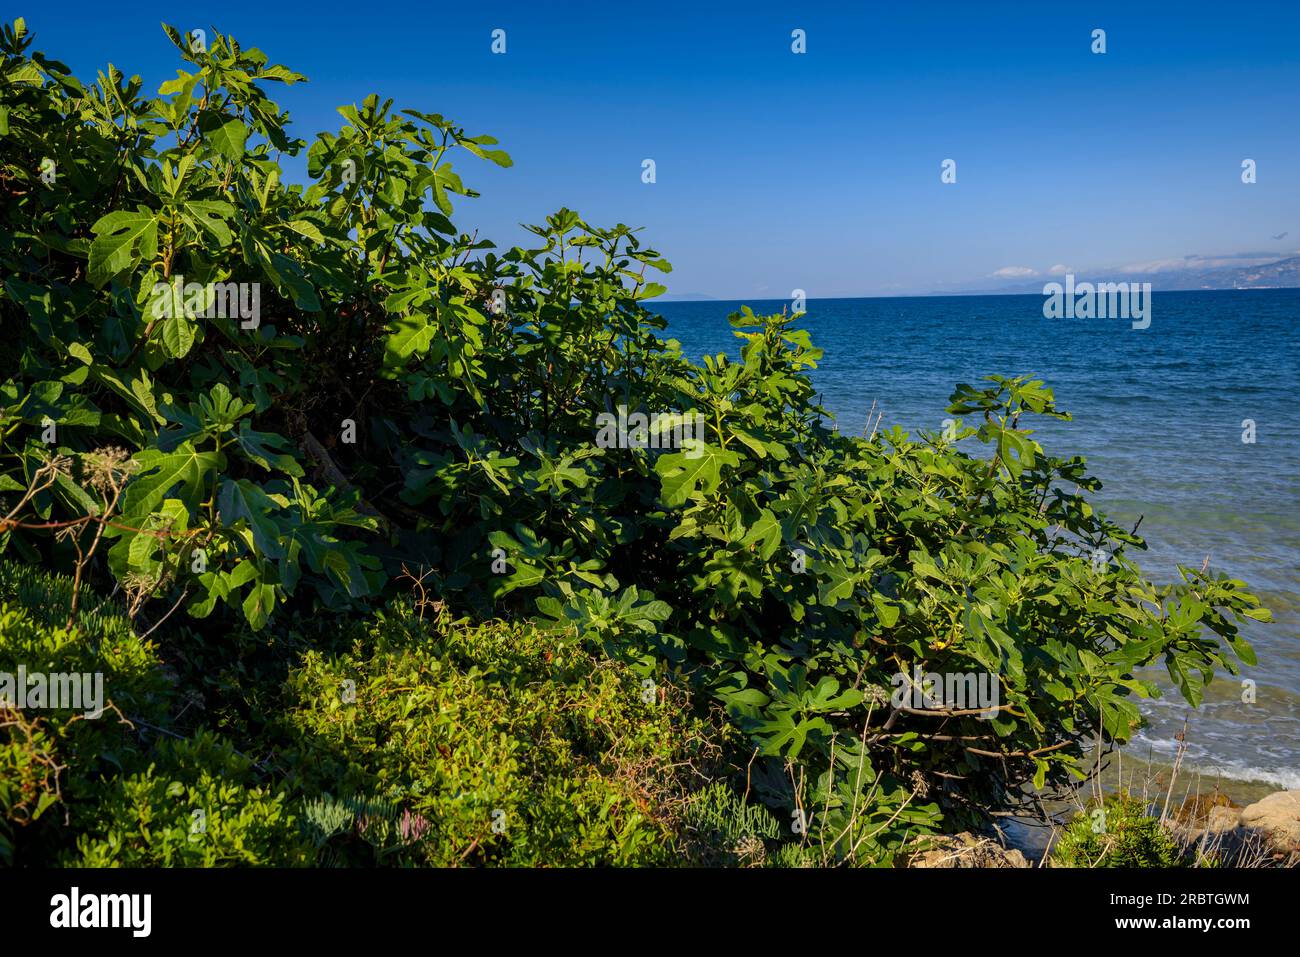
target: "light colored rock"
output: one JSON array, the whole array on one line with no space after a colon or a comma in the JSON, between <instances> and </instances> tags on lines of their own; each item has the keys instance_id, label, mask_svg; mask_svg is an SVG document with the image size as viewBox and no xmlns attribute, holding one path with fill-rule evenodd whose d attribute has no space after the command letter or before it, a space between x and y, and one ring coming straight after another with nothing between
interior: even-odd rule
<instances>
[{"instance_id":1,"label":"light colored rock","mask_svg":"<svg viewBox=\"0 0 1300 957\"><path fill-rule=\"evenodd\" d=\"M1239 826L1241 809L1225 806L1215 806L1210 809L1206 820L1204 829L1212 834L1218 834L1230 832Z\"/></svg>"},{"instance_id":2,"label":"light colored rock","mask_svg":"<svg viewBox=\"0 0 1300 957\"><path fill-rule=\"evenodd\" d=\"M926 849L913 854L906 865L913 868L1028 868L1030 864L1019 850L1005 849L989 838L980 838L968 832L955 835L946 835L927 838L924 845Z\"/></svg>"},{"instance_id":3,"label":"light colored rock","mask_svg":"<svg viewBox=\"0 0 1300 957\"><path fill-rule=\"evenodd\" d=\"M1300 791L1283 791L1274 793L1244 808L1239 816L1241 826L1267 835L1277 851L1290 852L1300 849Z\"/></svg>"}]
</instances>

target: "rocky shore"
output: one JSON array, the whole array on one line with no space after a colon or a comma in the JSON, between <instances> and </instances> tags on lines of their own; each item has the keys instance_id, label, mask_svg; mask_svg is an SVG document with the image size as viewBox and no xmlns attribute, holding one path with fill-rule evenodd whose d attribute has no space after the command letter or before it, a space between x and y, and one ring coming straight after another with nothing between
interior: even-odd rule
<instances>
[{"instance_id":1,"label":"rocky shore","mask_svg":"<svg viewBox=\"0 0 1300 957\"><path fill-rule=\"evenodd\" d=\"M1187 801L1170 823L1169 829L1180 845L1194 852L1218 854L1228 867L1300 866L1300 791L1278 791L1243 807L1234 806L1225 800L1204 799ZM1024 868L1048 865L992 837L964 832L925 839L905 860L904 866L915 868Z\"/></svg>"}]
</instances>

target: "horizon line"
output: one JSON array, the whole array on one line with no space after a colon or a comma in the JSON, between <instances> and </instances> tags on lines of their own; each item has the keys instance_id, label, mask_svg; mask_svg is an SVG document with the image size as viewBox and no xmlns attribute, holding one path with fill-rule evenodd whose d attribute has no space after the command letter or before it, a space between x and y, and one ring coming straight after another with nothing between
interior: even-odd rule
<instances>
[{"instance_id":1,"label":"horizon line","mask_svg":"<svg viewBox=\"0 0 1300 957\"><path fill-rule=\"evenodd\" d=\"M1042 297L1042 292L1011 292L969 291L965 292L944 292L916 293L896 295L868 294L859 295L806 297L807 302L820 302L865 299L959 298L984 297L1010 298L1017 297ZM785 302L793 297L787 296L782 297L762 296L689 298L670 297L645 300L655 304L692 303L737 303L760 302ZM1170 293L1253 292L1300 290L1300 285L1280 286L1220 287L1176 289L1153 289L1153 292Z\"/></svg>"}]
</instances>

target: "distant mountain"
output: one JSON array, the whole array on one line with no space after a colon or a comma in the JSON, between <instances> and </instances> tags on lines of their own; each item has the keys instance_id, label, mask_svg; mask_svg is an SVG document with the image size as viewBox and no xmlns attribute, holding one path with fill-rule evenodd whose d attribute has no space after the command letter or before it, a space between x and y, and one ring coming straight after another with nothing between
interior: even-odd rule
<instances>
[{"instance_id":1,"label":"distant mountain","mask_svg":"<svg viewBox=\"0 0 1300 957\"><path fill-rule=\"evenodd\" d=\"M1300 257L1293 257L1261 265L1183 271L1179 273L1157 273L1152 278L1153 288L1168 289L1232 289L1300 287Z\"/></svg>"},{"instance_id":2,"label":"distant mountain","mask_svg":"<svg viewBox=\"0 0 1300 957\"><path fill-rule=\"evenodd\" d=\"M1195 264L1193 259L1187 267L1167 266L1154 271L1074 270L1075 282L1104 282L1151 283L1153 290L1202 290L1300 287L1300 255L1266 263L1242 266L1229 265L1207 266ZM962 290L959 294L988 294L1041 293L1047 282L1064 283L1064 276L1045 274L1037 277L985 288Z\"/></svg>"}]
</instances>

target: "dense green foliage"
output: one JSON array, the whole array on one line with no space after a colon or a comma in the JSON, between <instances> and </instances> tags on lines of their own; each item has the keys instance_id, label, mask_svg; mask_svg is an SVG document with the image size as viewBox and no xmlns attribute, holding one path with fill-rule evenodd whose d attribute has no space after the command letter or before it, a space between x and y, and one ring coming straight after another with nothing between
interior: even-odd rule
<instances>
[{"instance_id":1,"label":"dense green foliage","mask_svg":"<svg viewBox=\"0 0 1300 957\"><path fill-rule=\"evenodd\" d=\"M205 708L196 675L169 673L156 646L135 637L116 604L100 601L69 629L57 624L69 610L71 581L21 566L0 565L0 672L26 661L30 670L61 672L102 669L116 709L95 720L63 710L8 714L0 738L0 862L51 862L100 866L251 864L506 864L517 865L670 864L686 860L713 860L728 847L724 835L694 833L693 791L721 769L730 733L723 724L694 716L679 688L646 686L626 665L555 643L551 634L527 625L452 623L444 613L424 621L410 602L398 602L333 634L301 635L316 646L284 671L270 660L241 668L240 683L218 673L212 709ZM182 663L197 654L197 635L174 632L170 652ZM276 717L256 731L256 751L236 749L260 719L237 714L262 709Z\"/></svg>"},{"instance_id":2,"label":"dense green foliage","mask_svg":"<svg viewBox=\"0 0 1300 957\"><path fill-rule=\"evenodd\" d=\"M0 317L9 333L0 344L0 549L120 591L136 620L193 630L183 689L236 706L212 727L302 738L293 760L336 764L360 797L397 802L446 838L435 851L397 858L448 863L472 844L470 820L431 790L460 767L472 793L513 813L525 785L555 808L511 851L481 840L472 853L486 860L642 860L662 827L597 770L539 783L533 760L565 761L573 733L608 767L635 736L555 725L573 695L606 703L624 677L596 668L577 692L567 665L547 665L534 680L559 683L507 708L492 703L490 668L535 668L486 648L489 672L437 673L429 654L463 670L456 646L411 635L400 617L376 616L357 648L333 653L294 624L326 610L361 622L395 592L436 596L458 615L533 621L565 655L602 653L662 688L693 687L696 702L718 701L758 755L751 769L755 793L825 859L881 860L911 832L957 824L1022 800L1027 784L1058 789L1081 777L1085 742L1123 743L1140 723L1134 699L1156 691L1134 673L1160 660L1193 705L1216 670L1254 660L1237 624L1268 615L1238 580L1188 567L1174 586L1151 585L1130 557L1142 539L1093 510L1087 495L1101 486L1078 457L1049 454L1033 437L1034 416L1066 418L1043 383L1024 375L957 387L949 413L973 419L951 435L850 437L831 430L808 375L820 355L796 316L732 316L741 353L689 362L645 303L664 289L645 274L671 268L628 227L596 228L564 208L533 229L537 246L501 252L454 227L452 197L475 196L451 165L469 156L509 166L494 140L372 96L307 147L264 89L303 78L215 32L202 48L168 27L184 67L152 97L112 66L88 88L39 53L18 23L0 41ZM961 709L892 708L890 683L917 670L998 675L998 711L988 720ZM606 447L596 442L598 414L620 410L703 419L698 448ZM201 317L213 293L177 294L179 282L259 284L260 317ZM392 696L395 713L332 714L320 700L342 676ZM200 775L184 788L243 787L239 772L202 777L196 761L220 747L186 743L166 758ZM533 758L478 736L503 722L539 750ZM283 183L278 160L307 149L309 185ZM473 745L454 760L438 750L459 720ZM119 785L125 795L152 793L162 780L143 770ZM438 708L458 697L477 703L453 720ZM250 783L233 807L273 800ZM637 746L659 755L677 745L649 739ZM428 722L387 737L413 714ZM585 840L618 850L586 854Z\"/></svg>"},{"instance_id":3,"label":"dense green foliage","mask_svg":"<svg viewBox=\"0 0 1300 957\"><path fill-rule=\"evenodd\" d=\"M22 665L30 672L101 672L106 695L115 709L95 720L70 710L24 712L23 708L0 705L0 863L12 861L19 829L23 830L36 860L51 858L59 846L71 843L76 836L65 833L64 807L99 801L99 784L90 773L67 775L68 765L115 772L141 761L145 752L138 741L119 732L117 719L124 710L146 722L166 719L168 683L160 669L155 645L139 639L123 616L98 608L82 610L77 626L63 625L70 601L70 581L55 579L33 568L0 562L0 674L14 675ZM54 610L53 619L42 617L40 609Z\"/></svg>"},{"instance_id":4,"label":"dense green foliage","mask_svg":"<svg viewBox=\"0 0 1300 957\"><path fill-rule=\"evenodd\" d=\"M556 642L530 625L468 627L427 626L402 604L370 621L345 653L327 657L313 650L290 677L286 735L294 744L289 760L306 775L305 789L381 795L408 811L408 828L423 833L419 849L409 850L375 841L374 853L344 859L365 864L395 855L404 862L451 865L461 862L548 865L673 863L685 795L721 764L723 732L692 717L679 690L645 685L625 666ZM348 708L338 690L354 680L357 706Z\"/></svg>"},{"instance_id":5,"label":"dense green foliage","mask_svg":"<svg viewBox=\"0 0 1300 957\"><path fill-rule=\"evenodd\" d=\"M1058 866L1073 867L1126 867L1165 868L1181 866L1184 859L1175 839L1156 817L1151 816L1147 804L1124 791L1107 796L1100 804L1093 802L1069 823L1052 851L1052 863Z\"/></svg>"}]
</instances>

